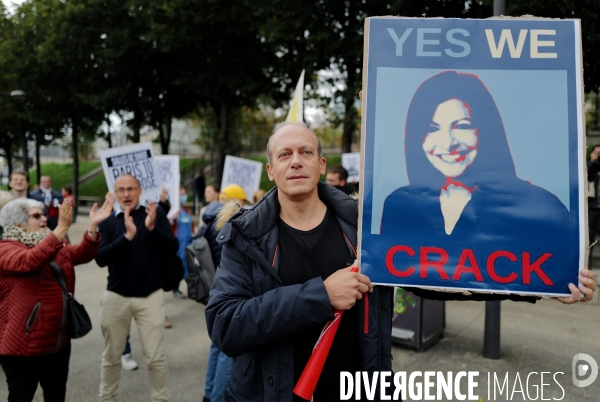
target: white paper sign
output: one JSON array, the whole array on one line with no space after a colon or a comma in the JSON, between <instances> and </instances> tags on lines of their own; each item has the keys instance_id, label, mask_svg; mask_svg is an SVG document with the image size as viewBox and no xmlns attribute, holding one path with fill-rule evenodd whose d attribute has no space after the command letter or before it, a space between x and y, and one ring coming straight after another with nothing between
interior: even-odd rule
<instances>
[{"instance_id":1,"label":"white paper sign","mask_svg":"<svg viewBox=\"0 0 600 402\"><path fill-rule=\"evenodd\" d=\"M241 158L227 155L225 159L225 164L221 186L221 190L230 184L238 184L243 188L249 201L251 201L254 193L259 189L261 176L263 168L263 164L260 162Z\"/></svg>"},{"instance_id":2,"label":"white paper sign","mask_svg":"<svg viewBox=\"0 0 600 402\"><path fill-rule=\"evenodd\" d=\"M167 215L170 218L177 214L180 209L179 191L180 187L180 169L179 167L180 163L179 155L156 155L155 157L158 168L159 175L161 179L163 187L167 188L168 192L168 198L171 205L171 209Z\"/></svg>"},{"instance_id":3,"label":"white paper sign","mask_svg":"<svg viewBox=\"0 0 600 402\"><path fill-rule=\"evenodd\" d=\"M140 199L140 204L143 205L152 200L159 198L161 191L161 181L151 142L143 142L104 150L99 152L100 157L109 191L114 194L114 184L117 178L124 174L130 174L140 181L142 192Z\"/></svg>"},{"instance_id":4,"label":"white paper sign","mask_svg":"<svg viewBox=\"0 0 600 402\"><path fill-rule=\"evenodd\" d=\"M360 167L360 153L342 153L342 165L348 172L348 178L347 183L354 183L359 181Z\"/></svg>"}]
</instances>

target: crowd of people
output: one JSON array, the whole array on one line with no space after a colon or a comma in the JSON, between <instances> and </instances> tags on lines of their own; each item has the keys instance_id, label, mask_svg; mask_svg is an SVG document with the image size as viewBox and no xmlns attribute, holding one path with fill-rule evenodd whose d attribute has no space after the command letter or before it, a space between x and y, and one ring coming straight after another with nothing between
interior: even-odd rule
<instances>
[{"instance_id":1,"label":"crowd of people","mask_svg":"<svg viewBox=\"0 0 600 402\"><path fill-rule=\"evenodd\" d=\"M301 401L292 392L325 324L334 318L334 310L345 311L314 396L314 401L339 401L340 371L391 371L391 334L393 287L373 286L368 277L357 271L358 202L348 194L355 193L359 186L347 182L348 172L341 166L328 168L317 136L302 123L283 123L276 126L267 144L267 175L277 186L268 192L261 190L249 197L242 187L234 184L221 188L213 184L205 185L204 178L194 184L194 197L205 201L197 222L187 205L187 191L182 185L178 195L182 207L170 218L166 217L171 206L164 191L159 202L141 205L142 186L133 175L121 175L101 207L95 204L89 215L89 224L81 242L75 246L66 237L72 222L73 199L69 188L54 191L50 176L42 176L38 190L30 192L27 172L15 170L9 177L10 191L0 193L0 227L3 237L0 246L0 364L5 372L10 401L31 401L39 384L47 401L65 401L70 354L70 335L66 329L63 293L52 267L54 262L62 269L69 292L74 293L75 266L95 259L98 266L108 268L107 286L101 298L100 328L104 339L99 392L99 401L117 401L121 369L136 369L128 340L133 319L136 324L143 354L147 365L153 401L170 401L167 357L164 350L166 320L163 272L167 259L179 255L187 272L186 246L200 236L207 240L216 272L205 314L211 344L202 402L239 401ZM571 296L558 299L565 304L591 300L596 287L594 275L589 269L582 269L578 286L570 285ZM455 294L421 289L419 296L447 300L456 298ZM507 296L490 294L485 299L504 300ZM184 290L174 289L174 296L185 298ZM535 302L536 297L524 297L525 301ZM319 179L327 173L327 184Z\"/></svg>"}]
</instances>

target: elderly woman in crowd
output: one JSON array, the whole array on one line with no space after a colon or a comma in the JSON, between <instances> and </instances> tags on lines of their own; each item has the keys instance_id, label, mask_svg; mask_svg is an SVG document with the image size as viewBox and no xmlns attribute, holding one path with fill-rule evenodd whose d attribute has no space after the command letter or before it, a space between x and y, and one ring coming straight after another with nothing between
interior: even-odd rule
<instances>
[{"instance_id":1,"label":"elderly woman in crowd","mask_svg":"<svg viewBox=\"0 0 600 402\"><path fill-rule=\"evenodd\" d=\"M5 373L9 392L8 401L32 401L39 382L43 390L45 401L65 401L65 396L71 347L66 322L66 308L61 288L52 273L50 264L53 260L62 268L69 293L74 293L75 281L74 265L90 262L95 256L100 242L97 226L109 216L112 210L112 204L109 200L100 208L95 204L90 213L89 225L82 242L76 246L66 243L65 238L72 221L72 209L66 202L60 206L58 224L52 232L47 228L47 219L43 212L44 206L41 202L22 198L7 203L0 212L0 224L4 229L4 237L0 244L0 349L0 363Z\"/></svg>"}]
</instances>

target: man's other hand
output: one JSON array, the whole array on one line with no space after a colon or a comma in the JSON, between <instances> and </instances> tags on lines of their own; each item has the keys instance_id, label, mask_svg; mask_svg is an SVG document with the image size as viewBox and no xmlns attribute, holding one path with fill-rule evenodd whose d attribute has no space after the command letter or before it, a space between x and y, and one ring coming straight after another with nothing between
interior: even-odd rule
<instances>
[{"instance_id":1,"label":"man's other hand","mask_svg":"<svg viewBox=\"0 0 600 402\"><path fill-rule=\"evenodd\" d=\"M363 293L372 292L373 286L367 276L356 272L352 272L352 268L356 267L356 261L352 266L338 270L327 278L324 282L332 307L337 310L347 310L351 308L355 305L356 301L362 299Z\"/></svg>"},{"instance_id":2,"label":"man's other hand","mask_svg":"<svg viewBox=\"0 0 600 402\"><path fill-rule=\"evenodd\" d=\"M132 217L130 215L130 207L126 207L125 211L124 212L124 222L126 230L125 236L130 242L134 238L137 232L137 227L136 227Z\"/></svg>"},{"instance_id":3,"label":"man's other hand","mask_svg":"<svg viewBox=\"0 0 600 402\"><path fill-rule=\"evenodd\" d=\"M147 215L145 221L145 225L148 230L151 231L153 230L155 226L156 214L156 210L157 206L155 202L149 202L146 208L146 211Z\"/></svg>"}]
</instances>

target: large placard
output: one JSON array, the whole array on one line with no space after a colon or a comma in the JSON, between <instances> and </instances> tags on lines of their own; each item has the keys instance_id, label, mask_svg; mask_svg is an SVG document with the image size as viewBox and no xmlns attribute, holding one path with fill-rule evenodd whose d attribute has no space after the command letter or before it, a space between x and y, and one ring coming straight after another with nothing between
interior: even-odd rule
<instances>
[{"instance_id":1,"label":"large placard","mask_svg":"<svg viewBox=\"0 0 600 402\"><path fill-rule=\"evenodd\" d=\"M578 20L528 19L524 18L476 20L377 17L366 20L363 90L360 246L361 269L374 283L488 292L545 295L569 295L568 283L577 283L578 273L587 257L587 237L584 202L584 158L580 25Z\"/></svg>"},{"instance_id":2,"label":"large placard","mask_svg":"<svg viewBox=\"0 0 600 402\"><path fill-rule=\"evenodd\" d=\"M139 180L142 187L142 193L140 199L140 204L145 205L150 201L157 200L161 192L161 182L151 142L143 142L124 146L106 149L99 152L99 156L101 160L108 189L110 192L114 193L114 184L117 178L124 174L131 174Z\"/></svg>"},{"instance_id":3,"label":"large placard","mask_svg":"<svg viewBox=\"0 0 600 402\"><path fill-rule=\"evenodd\" d=\"M179 190L180 188L180 160L179 155L156 155L155 158L162 184L162 186L168 190L168 199L171 205L169 212L166 217L172 218L179 212L180 208Z\"/></svg>"},{"instance_id":4,"label":"large placard","mask_svg":"<svg viewBox=\"0 0 600 402\"><path fill-rule=\"evenodd\" d=\"M237 184L243 188L249 201L251 202L253 194L259 189L261 176L263 169L263 164L260 162L237 157L228 155L226 155L224 169L221 186L222 189L228 185L233 184Z\"/></svg>"}]
</instances>

